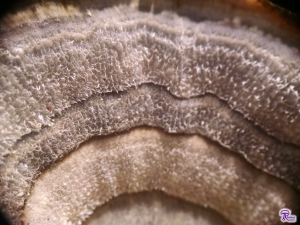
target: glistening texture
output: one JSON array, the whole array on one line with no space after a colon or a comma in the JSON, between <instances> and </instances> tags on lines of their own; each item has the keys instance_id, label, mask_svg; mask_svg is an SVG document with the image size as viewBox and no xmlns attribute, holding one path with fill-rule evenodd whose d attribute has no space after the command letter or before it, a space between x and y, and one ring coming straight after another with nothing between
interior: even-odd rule
<instances>
[{"instance_id":1,"label":"glistening texture","mask_svg":"<svg viewBox=\"0 0 300 225\"><path fill-rule=\"evenodd\" d=\"M218 22L206 21L195 23L169 12L157 14L139 12L135 5L114 7L103 11L92 9L82 12L72 6L70 12L60 11L36 20L31 19L19 26L1 28L0 45L0 207L17 225L25 218L38 224L45 223L36 217L49 215L53 222L69 220L71 211L78 212L72 215L75 223L82 221L98 205L112 197L114 189L104 193L95 186L84 187L76 192L75 202L69 203L67 192L58 199L67 212L47 210L47 199L58 197L47 190L38 192L49 196L38 204L30 204L37 196L33 194L42 180L38 178L46 169L55 167L56 163L65 158L59 165L64 166L68 160L67 156L83 142L94 136L114 134L142 125L163 128L164 132L194 134L204 136L217 142L224 152L230 150L224 163L237 153L245 159L235 168L230 167L230 171L240 171L240 176L228 175L235 179L232 185L234 193L228 194L222 185L215 186L208 182L217 173L227 173L222 161L218 168L213 164L204 164L204 168L213 167L205 181L198 178L192 182L193 176L200 169L188 160L184 165L185 171L177 171L178 161L172 164L176 173L187 178L186 189L205 183L202 195L192 191L186 196L171 176L164 181L174 185L172 194L200 204L208 204L228 218L235 206L246 211L233 216L232 221L236 224L251 222L258 223L258 216L267 215L265 223L278 220L278 207L289 207L296 212L299 195L300 183L300 153L299 149L300 137L299 97L300 81L299 68L300 58L298 53L275 38L264 34L257 29L241 26L239 20ZM94 169L111 163L113 172L124 166L124 173L132 175L122 160L94 162L93 166L75 172L81 173L83 180L89 180ZM147 144L147 140L136 140L126 147L126 152L122 152L122 142L110 138L117 143L118 153L126 155L135 162L130 146ZM53 174L56 170L51 169L39 178L49 175L60 191L64 189L61 181L54 182ZM147 186L132 190L121 184L119 194L128 191L153 190ZM153 164L161 169L160 174L164 175L163 165L169 167L168 163L153 159ZM167 153L176 142L173 138L169 147L152 143ZM103 185L112 187L114 175L109 173ZM93 199L81 193L84 189L96 191ZM254 177L260 173L268 182L256 183ZM232 199L236 192L249 198ZM153 131L153 141L160 142L155 138L156 132L163 136L162 132ZM70 174L70 187L77 182ZM164 188L158 181L153 179L157 188ZM143 168L142 159L138 158L136 164ZM179 152L188 152L189 147L183 147ZM210 195L213 199L204 199L203 194ZM149 173L144 171L144 175L151 180ZM276 189L268 186L269 179ZM68 170L61 170L63 175L68 174ZM96 178L101 180L101 175L97 174ZM221 182L221 175L216 182ZM251 163L256 169L246 163Z\"/></svg>"},{"instance_id":2,"label":"glistening texture","mask_svg":"<svg viewBox=\"0 0 300 225\"><path fill-rule=\"evenodd\" d=\"M124 134L107 138L95 138L79 147L76 151L70 154L66 159L44 173L36 182L24 210L24 224L77 224L89 216L97 206L120 194L142 191L163 190L164 192L213 209L225 217L234 224L256 225L269 224L280 224L278 213L281 208L287 207L297 212L299 204L299 193L279 180L256 169L240 157L223 149L217 145L196 135L187 136L169 135L155 129L148 129L138 128Z\"/></svg>"}]
</instances>

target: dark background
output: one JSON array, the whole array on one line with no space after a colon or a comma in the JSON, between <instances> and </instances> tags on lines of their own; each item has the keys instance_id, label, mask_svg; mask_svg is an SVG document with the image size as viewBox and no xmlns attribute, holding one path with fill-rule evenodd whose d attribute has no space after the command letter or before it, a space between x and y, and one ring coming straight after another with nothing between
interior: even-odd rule
<instances>
[{"instance_id":1,"label":"dark background","mask_svg":"<svg viewBox=\"0 0 300 225\"><path fill-rule=\"evenodd\" d=\"M294 13L300 14L300 1L298 0L268 0L271 2L285 9Z\"/></svg>"},{"instance_id":2,"label":"dark background","mask_svg":"<svg viewBox=\"0 0 300 225\"><path fill-rule=\"evenodd\" d=\"M300 0L267 0L279 6L280 7L285 9L289 11L300 15ZM13 5L17 4L16 3L20 6L25 5L23 6L28 5L29 2L32 2L32 0L0 0L0 18L5 12L13 10ZM72 2L72 1L76 2L79 0L62 0L60 1L64 3L68 2ZM37 0L34 2L47 2L44 0ZM202 0L198 0L200 1Z\"/></svg>"}]
</instances>

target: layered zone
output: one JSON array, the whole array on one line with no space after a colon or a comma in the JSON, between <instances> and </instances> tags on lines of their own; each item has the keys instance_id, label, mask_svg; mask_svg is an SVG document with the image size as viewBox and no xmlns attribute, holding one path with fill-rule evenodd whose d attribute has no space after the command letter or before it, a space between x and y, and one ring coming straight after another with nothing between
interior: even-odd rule
<instances>
[{"instance_id":1,"label":"layered zone","mask_svg":"<svg viewBox=\"0 0 300 225\"><path fill-rule=\"evenodd\" d=\"M150 192L143 192L131 194L126 194L118 196L96 209L93 213L82 225L94 225L105 224L116 225L120 224L129 225L138 225L150 223L165 225L174 224L197 225L208 225L212 224L225 225L231 225L231 223L227 221L220 215L216 214L213 210L189 203L180 199L169 196L160 191L154 191Z\"/></svg>"},{"instance_id":2,"label":"layered zone","mask_svg":"<svg viewBox=\"0 0 300 225\"><path fill-rule=\"evenodd\" d=\"M7 31L1 34L0 46L1 96L0 100L1 130L1 163L12 145L24 135L34 131L39 131L42 125L52 125L51 118L64 109L97 93L116 92L126 90L131 87L150 82L167 87L174 96L188 98L208 93L212 93L226 101L229 106L257 124L268 133L285 142L300 144L299 113L300 109L299 100L299 67L300 57L291 49L270 36L265 37L260 31L240 26L234 27L225 24L212 22L194 23L170 13L164 13L157 15L139 12L130 7L123 6L119 8L89 11L91 16L85 15L57 20L51 19L44 23L38 23ZM112 19L107 15L115 15Z\"/></svg>"},{"instance_id":3,"label":"layered zone","mask_svg":"<svg viewBox=\"0 0 300 225\"><path fill-rule=\"evenodd\" d=\"M58 12L56 17L46 17L35 23L31 21L12 28L0 29L0 207L15 224L81 224L96 208L115 196L126 193L157 190L215 210L233 224L279 224L278 210L282 208L289 208L295 213L299 212L300 168L300 102L299 98L300 82L299 53L273 37L264 34L256 28L245 27L234 21L213 22L205 21L196 23L169 12L157 14L139 12L135 4L102 10L89 9L84 13L73 7L69 13Z\"/></svg>"},{"instance_id":4,"label":"layered zone","mask_svg":"<svg viewBox=\"0 0 300 225\"><path fill-rule=\"evenodd\" d=\"M284 180L296 188L300 189L299 172L300 150L292 145L285 144L269 136L237 112L232 111L226 104L217 98L210 95L188 99L179 99L170 94L165 88L152 84L145 84L137 88L133 88L125 92L97 95L64 111L62 115L53 120L53 126L44 128L40 133L29 135L15 145L9 158L1 169L1 174L6 175L1 177L1 196L3 205L9 214L17 212L21 213L24 206L24 202L30 194L30 187L42 171L67 155L81 143L95 136L113 134L128 130L133 127L144 125L163 128L168 133L200 134L218 142L229 150L240 154L257 168ZM290 187L289 195L294 189ZM296 203L298 197L294 195Z\"/></svg>"},{"instance_id":5,"label":"layered zone","mask_svg":"<svg viewBox=\"0 0 300 225\"><path fill-rule=\"evenodd\" d=\"M126 193L133 193L143 191L161 190L166 193L209 208L214 210L234 224L258 225L263 224L281 224L278 213L281 208L288 207L295 213L299 211L299 193L281 181L256 169L240 157L227 151L214 143L195 135L170 135L157 129L137 128L125 133L102 138L94 138L82 145L65 159L44 173L36 182L24 210L24 223L35 224L78 224L90 215L97 206L101 205L114 196Z\"/></svg>"}]
</instances>

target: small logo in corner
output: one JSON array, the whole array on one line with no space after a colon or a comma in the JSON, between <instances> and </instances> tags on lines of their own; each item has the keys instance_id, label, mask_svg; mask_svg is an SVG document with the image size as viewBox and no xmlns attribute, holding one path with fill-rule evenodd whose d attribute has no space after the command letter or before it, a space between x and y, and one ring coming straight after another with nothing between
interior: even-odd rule
<instances>
[{"instance_id":1,"label":"small logo in corner","mask_svg":"<svg viewBox=\"0 0 300 225\"><path fill-rule=\"evenodd\" d=\"M279 216L281 217L281 222L286 223L284 222L291 223L296 223L297 221L297 216L291 214L291 210L290 210L286 208L282 208L279 212Z\"/></svg>"}]
</instances>

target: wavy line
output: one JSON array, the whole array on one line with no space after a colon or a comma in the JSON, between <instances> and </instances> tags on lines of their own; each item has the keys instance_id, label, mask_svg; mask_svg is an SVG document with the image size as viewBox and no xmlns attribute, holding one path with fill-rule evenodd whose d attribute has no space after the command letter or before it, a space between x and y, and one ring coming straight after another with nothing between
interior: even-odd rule
<instances>
[{"instance_id":1,"label":"wavy line","mask_svg":"<svg viewBox=\"0 0 300 225\"><path fill-rule=\"evenodd\" d=\"M22 209L24 200L29 192L31 184L40 174L43 170L47 168L53 163L66 156L81 143L96 135L106 135L121 132L137 126L145 125L163 128L166 132L173 133L199 134L216 141L230 150L240 154L249 162L258 168L274 176L284 180L299 190L300 186L299 173L300 151L293 146L282 143L267 135L250 122L244 119L242 115L231 110L228 106L218 99L212 96L205 96L189 99L181 99L175 98L164 88L151 84L145 84L137 88L133 88L129 91L99 95L77 104L66 110L53 121L53 126L44 128L40 133L29 136L15 145L1 170L0 186L2 191L1 196L3 206L14 205L18 202L18 209ZM24 195L20 196L14 195L21 190ZM22 180L22 183L16 183L16 180ZM5 191L8 186L11 191Z\"/></svg>"},{"instance_id":2,"label":"wavy line","mask_svg":"<svg viewBox=\"0 0 300 225\"><path fill-rule=\"evenodd\" d=\"M173 135L167 134L158 129L148 128L136 128L124 133L107 137L96 137L83 144L75 151L69 154L67 158L60 162L44 173L37 179L25 206L23 222L31 224L40 224L46 221L50 224L78 224L90 215L96 207L103 204L113 197L125 193L132 193L142 191L161 190L166 193L215 210L234 224L256 225L267 224L279 224L278 213L281 207L287 206L295 212L299 209L299 193L281 181L258 170L253 167L240 157L227 151L221 147L196 135Z\"/></svg>"},{"instance_id":3,"label":"wavy line","mask_svg":"<svg viewBox=\"0 0 300 225\"><path fill-rule=\"evenodd\" d=\"M153 15L140 12L124 7L117 17L102 22L108 13L113 13L116 9L106 10L82 21L78 18L60 23L48 24L46 30L35 26L25 31L20 30L9 38L3 34L0 64L1 110L1 153L5 152L23 135L33 131L38 131L42 125L51 125L51 117L77 102L85 99L94 94L125 90L134 85L150 82L168 87L174 95L187 98L211 92L224 100L234 109L261 126L266 132L285 142L300 144L299 113L300 109L299 96L299 57L292 53L291 49L276 41L267 39L262 35L243 28L234 29L214 23L202 23L196 24L171 14Z\"/></svg>"}]
</instances>

